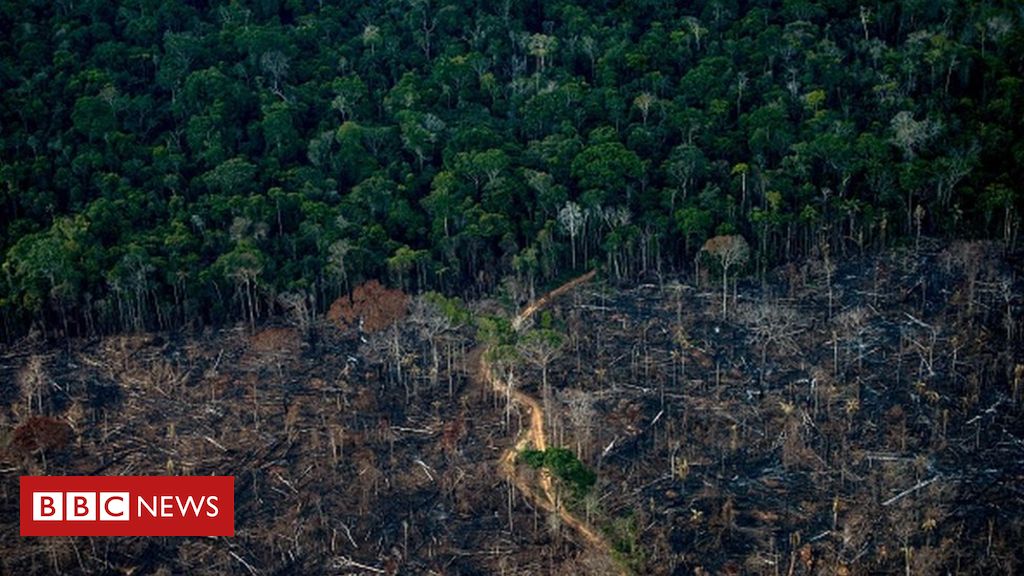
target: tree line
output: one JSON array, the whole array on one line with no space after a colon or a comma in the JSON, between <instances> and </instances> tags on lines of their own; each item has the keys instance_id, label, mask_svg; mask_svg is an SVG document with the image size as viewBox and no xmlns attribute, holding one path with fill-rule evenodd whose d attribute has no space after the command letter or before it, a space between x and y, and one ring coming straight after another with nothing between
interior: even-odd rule
<instances>
[{"instance_id":1,"label":"tree line","mask_svg":"<svg viewBox=\"0 0 1024 576\"><path fill-rule=\"evenodd\" d=\"M88 1L0 3L0 256L0 311L7 339L31 330L68 335L190 327L263 317L296 307L318 312L365 280L378 279L409 292L432 290L472 297L511 282L524 292L571 269L601 264L612 278L689 269L705 242L716 235L745 237L756 269L827 251L833 258L927 236L999 238L1012 250L1019 235L1024 157L1024 37L1019 6L1005 1L710 0L682 4L650 1L475 2L466 0L197 2L135 0L118 3Z\"/></svg>"}]
</instances>

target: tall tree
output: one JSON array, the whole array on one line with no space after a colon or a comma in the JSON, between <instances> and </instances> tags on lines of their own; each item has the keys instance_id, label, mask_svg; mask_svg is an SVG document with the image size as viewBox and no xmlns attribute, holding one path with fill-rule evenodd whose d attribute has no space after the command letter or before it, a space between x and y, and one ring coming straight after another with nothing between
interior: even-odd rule
<instances>
[{"instance_id":1,"label":"tall tree","mask_svg":"<svg viewBox=\"0 0 1024 576\"><path fill-rule=\"evenodd\" d=\"M724 318L727 313L728 289L728 276L730 269L741 267L749 261L750 255L750 248L744 237L737 235L727 235L709 238L702 248L701 253L709 256L717 263L722 275L722 314Z\"/></svg>"}]
</instances>

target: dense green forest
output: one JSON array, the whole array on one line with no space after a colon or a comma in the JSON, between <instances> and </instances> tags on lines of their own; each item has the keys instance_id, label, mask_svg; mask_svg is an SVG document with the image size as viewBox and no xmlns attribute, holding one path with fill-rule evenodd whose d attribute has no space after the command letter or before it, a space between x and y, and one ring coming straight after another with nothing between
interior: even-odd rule
<instances>
[{"instance_id":1,"label":"dense green forest","mask_svg":"<svg viewBox=\"0 0 1024 576\"><path fill-rule=\"evenodd\" d=\"M471 0L219 2L61 0L1 3L0 13L0 231L0 308L7 339L32 329L53 335L181 328L267 316L285 309L320 311L363 279L378 278L403 289L476 295L510 282L525 288L597 262L612 279L689 269L704 242L715 235L741 234L753 249L748 272L826 251L836 257L925 236L998 238L1012 250L1018 234L1024 154L1024 14L1018 1L795 0L475 2Z\"/></svg>"}]
</instances>

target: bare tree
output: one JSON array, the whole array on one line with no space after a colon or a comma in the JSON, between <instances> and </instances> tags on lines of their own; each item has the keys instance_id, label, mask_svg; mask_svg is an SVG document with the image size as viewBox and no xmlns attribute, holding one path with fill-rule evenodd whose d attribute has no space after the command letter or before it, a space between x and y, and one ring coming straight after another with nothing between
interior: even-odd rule
<instances>
[{"instance_id":1,"label":"bare tree","mask_svg":"<svg viewBox=\"0 0 1024 576\"><path fill-rule=\"evenodd\" d=\"M743 94L744 91L748 85L749 81L748 75L744 72L739 72L737 75L737 96L736 105L738 118L741 113L741 106Z\"/></svg>"},{"instance_id":2,"label":"bare tree","mask_svg":"<svg viewBox=\"0 0 1024 576\"><path fill-rule=\"evenodd\" d=\"M528 332L520 339L519 346L520 355L530 363L540 369L542 376L542 397L547 425L550 430L552 417L551 402L551 393L548 381L548 369L552 361L561 353L564 342L564 336L555 330L547 329L535 329Z\"/></svg>"},{"instance_id":3,"label":"bare tree","mask_svg":"<svg viewBox=\"0 0 1024 576\"><path fill-rule=\"evenodd\" d=\"M574 270L576 267L576 238L586 219L585 214L579 205L574 202L569 201L565 205L559 212L558 217L558 222L562 227L570 236L572 256L572 264Z\"/></svg>"},{"instance_id":4,"label":"bare tree","mask_svg":"<svg viewBox=\"0 0 1024 576\"><path fill-rule=\"evenodd\" d=\"M940 160L941 171L937 178L937 194L941 206L945 208L949 206L954 190L959 183L970 174L976 163L980 147L977 142L967 149L954 150L948 158Z\"/></svg>"},{"instance_id":5,"label":"bare tree","mask_svg":"<svg viewBox=\"0 0 1024 576\"><path fill-rule=\"evenodd\" d=\"M277 298L278 302L288 313L301 334L305 338L310 335L310 328L314 319L315 303L313 295L301 290L294 292L287 292L280 294Z\"/></svg>"},{"instance_id":6,"label":"bare tree","mask_svg":"<svg viewBox=\"0 0 1024 576\"><path fill-rule=\"evenodd\" d=\"M834 375L838 377L839 369L839 353L840 339L843 343L844 360L848 359L851 351L856 351L857 369L861 369L868 341L873 332L873 328L870 323L870 309L863 307L855 307L839 314L834 318L833 335L833 349Z\"/></svg>"},{"instance_id":7,"label":"bare tree","mask_svg":"<svg viewBox=\"0 0 1024 576\"><path fill-rule=\"evenodd\" d=\"M709 30L705 27L704 27L698 18L691 16L683 17L683 24L686 31L688 33L686 37L688 42L690 38L694 39L697 51L701 50L701 39Z\"/></svg>"},{"instance_id":8,"label":"bare tree","mask_svg":"<svg viewBox=\"0 0 1024 576\"><path fill-rule=\"evenodd\" d=\"M290 66L288 57L279 50L272 50L263 54L260 59L260 63L262 70L270 76L272 82L271 91L276 95L287 101L280 88L280 83L287 77Z\"/></svg>"},{"instance_id":9,"label":"bare tree","mask_svg":"<svg viewBox=\"0 0 1024 576\"><path fill-rule=\"evenodd\" d=\"M868 24L872 21L872 16L871 9L863 5L859 6L859 18L863 31L865 41L869 40Z\"/></svg>"},{"instance_id":10,"label":"bare tree","mask_svg":"<svg viewBox=\"0 0 1024 576\"><path fill-rule=\"evenodd\" d=\"M510 425L512 408L512 395L515 385L515 366L519 360L518 351L515 346L507 345L501 345L490 348L488 352L488 361L493 368L498 377L504 379L506 394L505 421L506 430Z\"/></svg>"},{"instance_id":11,"label":"bare tree","mask_svg":"<svg viewBox=\"0 0 1024 576\"><path fill-rule=\"evenodd\" d=\"M977 309L983 306L984 286L991 278L991 273L995 268L995 259L999 249L995 242L985 241L956 241L941 254L940 260L946 272L962 275L963 288L962 292L966 301L966 308L963 312L966 321L970 324L974 323Z\"/></svg>"},{"instance_id":12,"label":"bare tree","mask_svg":"<svg viewBox=\"0 0 1024 576\"><path fill-rule=\"evenodd\" d=\"M430 346L431 367L429 372L431 386L436 386L440 369L439 341L443 334L452 329L452 322L434 302L424 295L413 298L409 319L410 323L418 327L421 336L427 340Z\"/></svg>"},{"instance_id":13,"label":"bare tree","mask_svg":"<svg viewBox=\"0 0 1024 576\"><path fill-rule=\"evenodd\" d=\"M709 238L702 248L700 254L706 254L716 260L721 269L722 275L722 315L725 316L727 312L728 282L728 274L731 268L742 266L748 262L750 255L750 246L741 235L727 235Z\"/></svg>"},{"instance_id":14,"label":"bare tree","mask_svg":"<svg viewBox=\"0 0 1024 576\"><path fill-rule=\"evenodd\" d=\"M640 110L643 123L646 127L648 121L649 113L652 106L657 100L657 98L648 92L643 92L634 99L634 105Z\"/></svg>"},{"instance_id":15,"label":"bare tree","mask_svg":"<svg viewBox=\"0 0 1024 576\"><path fill-rule=\"evenodd\" d=\"M16 378L25 406L26 411L24 417L28 418L34 414L41 414L45 413L43 405L48 386L47 382L48 378L43 363L43 358L37 354L33 354L25 365L17 373ZM35 410L32 409L35 404Z\"/></svg>"},{"instance_id":16,"label":"bare tree","mask_svg":"<svg viewBox=\"0 0 1024 576\"><path fill-rule=\"evenodd\" d=\"M537 71L543 75L545 68L545 64L548 58L557 46L557 38L544 34L534 34L529 37L528 45L529 53L537 59Z\"/></svg>"},{"instance_id":17,"label":"bare tree","mask_svg":"<svg viewBox=\"0 0 1024 576\"><path fill-rule=\"evenodd\" d=\"M795 310L782 304L764 302L756 304L745 306L739 311L739 320L747 326L753 339L760 346L760 384L764 385L764 375L768 351L772 347L781 350L796 350L794 337L803 330L798 321L798 315Z\"/></svg>"},{"instance_id":18,"label":"bare tree","mask_svg":"<svg viewBox=\"0 0 1024 576\"><path fill-rule=\"evenodd\" d=\"M918 121L914 119L912 113L907 111L901 111L891 120L891 127L893 131L892 143L902 150L906 159L910 160L915 157L917 149L937 135L941 128L941 123L927 119Z\"/></svg>"},{"instance_id":19,"label":"bare tree","mask_svg":"<svg viewBox=\"0 0 1024 576\"><path fill-rule=\"evenodd\" d=\"M1006 345L1008 350L1012 350L1014 345L1016 334L1017 324L1014 314L1014 302L1017 297L1017 293L1014 284L1014 280L1012 276L1003 276L998 282L1000 292L1005 309L1003 321L1004 327L1006 331Z\"/></svg>"},{"instance_id":20,"label":"bare tree","mask_svg":"<svg viewBox=\"0 0 1024 576\"><path fill-rule=\"evenodd\" d=\"M326 265L326 271L328 275L336 284L335 289L339 291L348 288L348 283L346 257L352 249L351 243L345 239L340 239L331 244L327 252L329 252Z\"/></svg>"},{"instance_id":21,"label":"bare tree","mask_svg":"<svg viewBox=\"0 0 1024 576\"><path fill-rule=\"evenodd\" d=\"M576 451L581 460L587 460L590 454L592 437L593 425L597 413L594 408L594 396L589 392L576 389L569 389L564 392L565 401L569 409L569 415L573 426L576 443Z\"/></svg>"},{"instance_id":22,"label":"bare tree","mask_svg":"<svg viewBox=\"0 0 1024 576\"><path fill-rule=\"evenodd\" d=\"M437 8L431 0L410 0L408 3L411 8L419 12L418 35L416 40L423 52L424 56L427 60L431 59L433 40L432 36L439 23L439 18L445 13L455 9L451 6L445 6ZM412 17L412 10L408 14Z\"/></svg>"}]
</instances>

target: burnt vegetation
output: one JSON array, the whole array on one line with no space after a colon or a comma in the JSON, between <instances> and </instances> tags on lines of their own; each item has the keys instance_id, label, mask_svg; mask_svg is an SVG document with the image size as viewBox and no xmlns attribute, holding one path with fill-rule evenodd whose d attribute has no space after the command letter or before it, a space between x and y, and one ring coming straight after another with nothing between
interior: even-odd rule
<instances>
[{"instance_id":1,"label":"burnt vegetation","mask_svg":"<svg viewBox=\"0 0 1024 576\"><path fill-rule=\"evenodd\" d=\"M630 287L602 283L578 286L515 332L497 301L464 306L435 294L413 297L374 285L356 288L359 297L334 303L340 313L305 324L297 320L251 331L244 327L191 337L168 335L109 337L48 351L27 344L7 350L0 365L7 383L0 413L3 429L0 567L4 573L235 573L323 572L399 574L556 573L728 574L1009 573L1020 569L1024 465L1024 376L1020 267L989 242L924 243L830 268L822 258L740 279L723 300L717 269L688 282L665 278ZM21 539L16 535L18 474L227 474L236 476L236 537L228 538ZM481 341L497 341L515 387L543 401L548 450L524 450L518 472L536 483L540 469L552 473L561 504L606 536L615 566L597 557L557 515L538 509L498 469L498 460L525 424L521 413L475 374ZM358 329L362 312L374 317L373 331Z\"/></svg>"},{"instance_id":2,"label":"burnt vegetation","mask_svg":"<svg viewBox=\"0 0 1024 576\"><path fill-rule=\"evenodd\" d=\"M930 245L847 262L829 271L823 258L773 271L759 285L744 281L725 306L713 275L694 284L654 283L631 289L585 289L561 302L557 316L571 336L568 354L549 368L556 396L562 399L557 437L584 442L579 451L597 471L595 521L615 535L618 551L641 574L723 574L1012 573L1019 570L1024 506L1024 427L1022 423L1021 282L1018 264L1004 258L996 245L963 241L948 246ZM571 416L581 394L600 424Z\"/></svg>"},{"instance_id":3,"label":"burnt vegetation","mask_svg":"<svg viewBox=\"0 0 1024 576\"><path fill-rule=\"evenodd\" d=\"M208 574L339 573L488 573L502 570L574 570L581 550L496 473L496 459L516 429L503 426L504 406L487 385L471 385L474 328L469 311L459 302L433 293L415 297L369 282L330 307L335 313L307 324L297 318L251 331L247 326L195 336L153 335L111 337L53 350L24 343L7 351L0 362L6 387L2 408L0 573ZM236 476L235 538L61 538L23 539L18 536L18 475L71 475L224 474Z\"/></svg>"}]
</instances>

